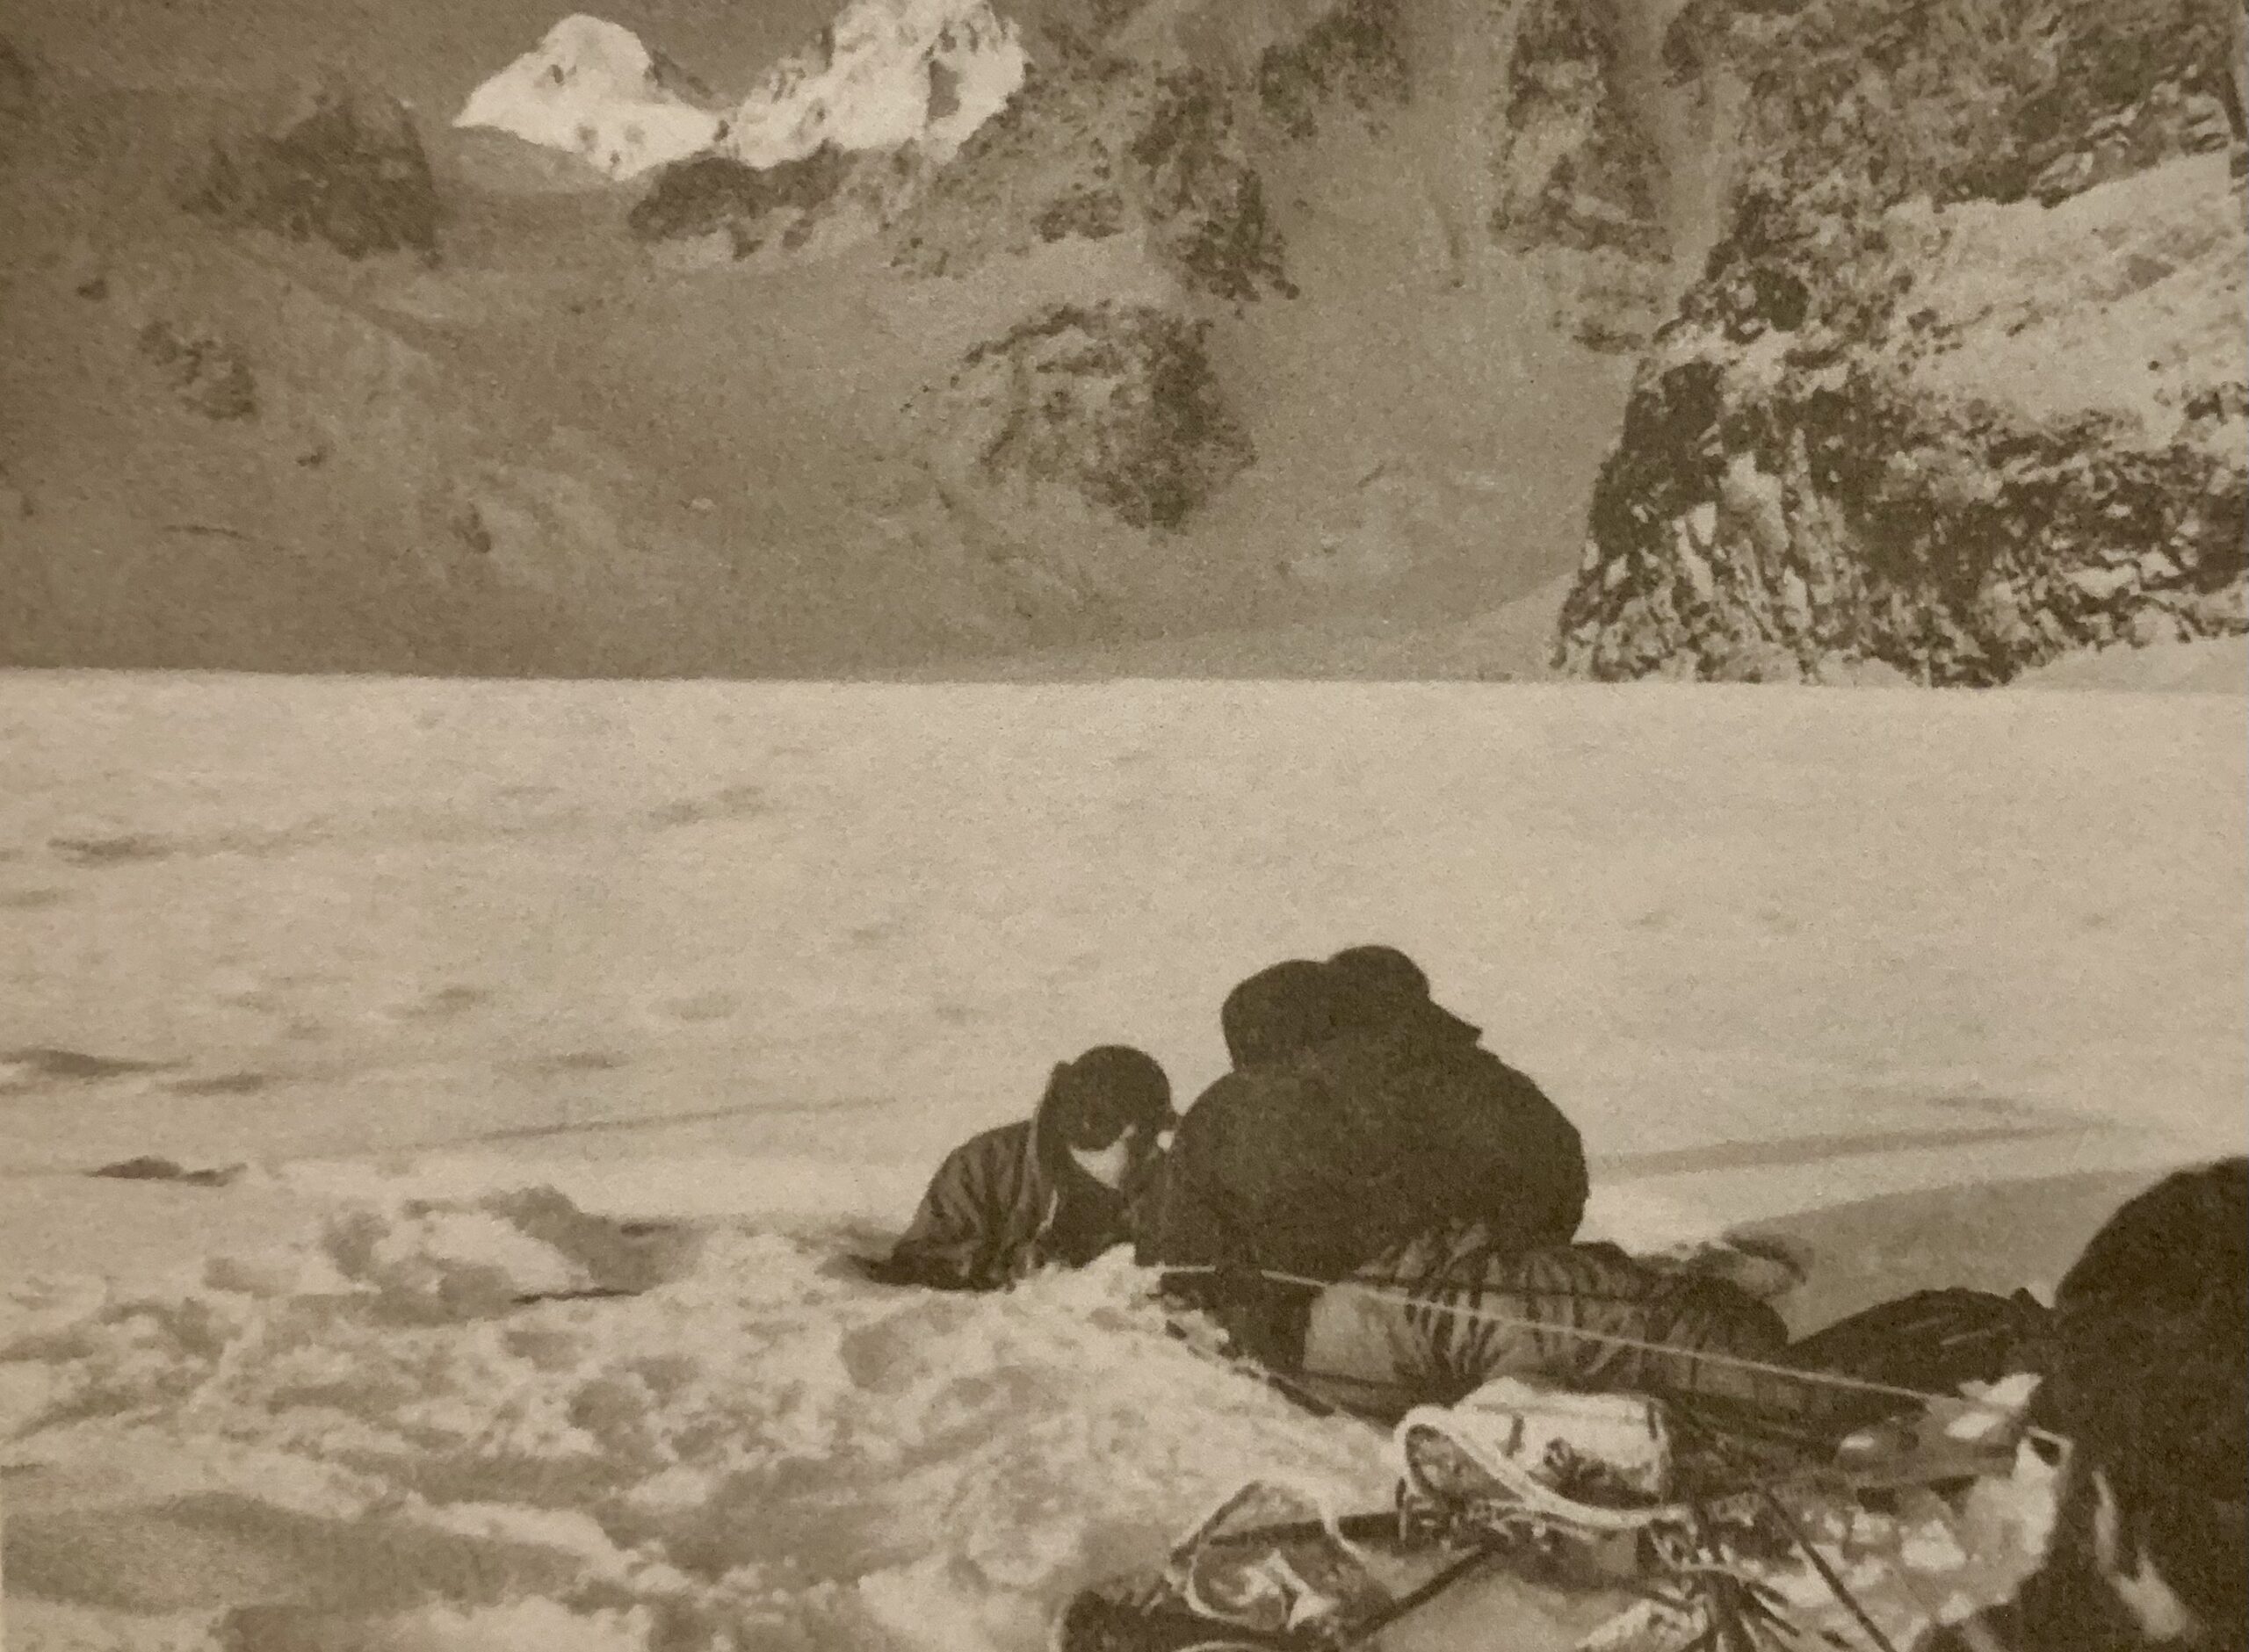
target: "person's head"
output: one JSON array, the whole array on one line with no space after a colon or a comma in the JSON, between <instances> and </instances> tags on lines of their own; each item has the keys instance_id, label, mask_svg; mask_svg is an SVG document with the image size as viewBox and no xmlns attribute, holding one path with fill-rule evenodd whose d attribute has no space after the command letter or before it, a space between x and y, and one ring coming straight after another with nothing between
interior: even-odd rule
<instances>
[{"instance_id":1,"label":"person's head","mask_svg":"<svg viewBox=\"0 0 2249 1652\"><path fill-rule=\"evenodd\" d=\"M2081 1587L2105 1591L2127 1611L2142 1643L2183 1638L2199 1645L2239 1648L2249 1636L2249 1525L2245 1525L2245 1497L2249 1495L2249 1159L2237 1158L2170 1176L2120 1208L2087 1245L2057 1291L2054 1342L2036 1410L2073 1445L2052 1566L2082 1572Z\"/></svg>"},{"instance_id":2,"label":"person's head","mask_svg":"<svg viewBox=\"0 0 2249 1652\"><path fill-rule=\"evenodd\" d=\"M1405 952L1387 945L1370 944L1347 948L1328 960L1328 967L1348 985L1359 1011L1370 1025L1385 1027L1408 1025L1447 1037L1472 1042L1480 1037L1480 1028L1433 1003L1428 975Z\"/></svg>"},{"instance_id":3,"label":"person's head","mask_svg":"<svg viewBox=\"0 0 2249 1652\"><path fill-rule=\"evenodd\" d=\"M1327 965L1294 958L1269 967L1244 980L1229 993L1221 1010L1222 1031L1235 1070L1285 1060L1333 1039L1353 1025L1356 1013L1347 982Z\"/></svg>"},{"instance_id":4,"label":"person's head","mask_svg":"<svg viewBox=\"0 0 2249 1652\"><path fill-rule=\"evenodd\" d=\"M1054 1068L1042 1107L1044 1127L1074 1162L1095 1179L1114 1188L1159 1149L1161 1136L1174 1124L1171 1086L1162 1067L1146 1053L1126 1046L1100 1046Z\"/></svg>"}]
</instances>

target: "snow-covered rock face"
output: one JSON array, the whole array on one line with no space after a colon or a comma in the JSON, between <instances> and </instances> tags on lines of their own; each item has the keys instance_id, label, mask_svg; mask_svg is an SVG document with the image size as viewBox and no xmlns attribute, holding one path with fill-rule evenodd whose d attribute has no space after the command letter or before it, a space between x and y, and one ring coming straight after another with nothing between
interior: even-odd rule
<instances>
[{"instance_id":1,"label":"snow-covered rock face","mask_svg":"<svg viewBox=\"0 0 2249 1652\"><path fill-rule=\"evenodd\" d=\"M2244 229L2238 211L2239 115L2217 70L2240 10L2216 0L2078 0L1979 36L1923 35L1891 0L1797 8L1781 21L1746 0L1716 0L1681 11L1662 56L1743 98L1735 139L1710 171L1732 177L1714 249L1641 363L1622 429L1593 492L1581 572L1561 615L1558 663L1590 676L2000 684L2079 648L2181 643L2249 633ZM1638 193L1655 225L1653 179L1620 164L1605 197L1589 188L1603 151L1590 139L1565 154L1576 197L1528 222L1537 235L1585 237ZM1562 37L1546 66L1570 92L1549 126L1596 133L1590 82L1613 65ZM1620 75L1599 106L1631 105ZM1914 40L1894 65L1877 41Z\"/></svg>"},{"instance_id":2,"label":"snow-covered rock face","mask_svg":"<svg viewBox=\"0 0 2249 1652\"><path fill-rule=\"evenodd\" d=\"M611 178L626 179L709 148L720 130L718 116L690 101L685 76L647 49L629 30L582 13L556 23L536 49L515 61L474 90L453 123L456 127L495 129L538 145L575 153Z\"/></svg>"},{"instance_id":3,"label":"snow-covered rock face","mask_svg":"<svg viewBox=\"0 0 2249 1652\"><path fill-rule=\"evenodd\" d=\"M723 148L748 166L763 168L804 157L828 143L845 151L895 149L915 143L936 162L948 161L967 138L1003 107L1023 82L1028 59L1017 30L982 0L854 0L812 47L777 63L729 119Z\"/></svg>"}]
</instances>

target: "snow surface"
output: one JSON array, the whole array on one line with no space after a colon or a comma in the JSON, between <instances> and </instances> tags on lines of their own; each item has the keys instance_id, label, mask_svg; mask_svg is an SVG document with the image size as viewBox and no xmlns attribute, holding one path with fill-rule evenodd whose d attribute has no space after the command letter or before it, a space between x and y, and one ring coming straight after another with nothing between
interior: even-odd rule
<instances>
[{"instance_id":1,"label":"snow surface","mask_svg":"<svg viewBox=\"0 0 2249 1652\"><path fill-rule=\"evenodd\" d=\"M1023 83L1029 60L1016 25L996 14L986 0L852 0L814 47L785 58L772 69L729 119L722 148L749 166L763 168L807 156L826 143L847 151L897 149L912 143L940 164L1003 107Z\"/></svg>"},{"instance_id":2,"label":"snow surface","mask_svg":"<svg viewBox=\"0 0 2249 1652\"><path fill-rule=\"evenodd\" d=\"M589 15L574 14L556 23L539 45L476 87L452 123L459 128L493 128L539 146L575 154L613 179L627 179L710 148L720 129L719 115L698 107L671 83L672 78L630 30Z\"/></svg>"},{"instance_id":3,"label":"snow surface","mask_svg":"<svg viewBox=\"0 0 2249 1652\"><path fill-rule=\"evenodd\" d=\"M0 676L0 1463L11 1647L1031 1648L1075 1586L1146 1557L1238 1481L1281 1468L1351 1507L1387 1495L1385 1442L1354 1425L1309 1418L1172 1338L1123 1260L984 1300L881 1290L839 1263L900 1224L936 1155L966 1131L1022 1113L1055 1056L1108 1038L1146 1043L1190 1094L1220 1069L1216 1006L1229 984L1271 958L1387 938L1581 1120L1595 1164L1595 1228L1651 1245L1763 1219L1811 1236L1819 1317L1920 1283L2046 1283L2119 1195L2165 1166L2243 1144L2245 702L2238 696L1149 683L1051 688L466 683L57 675ZM85 1179L83 1170L142 1154L250 1171L222 1188Z\"/></svg>"},{"instance_id":4,"label":"snow surface","mask_svg":"<svg viewBox=\"0 0 2249 1652\"><path fill-rule=\"evenodd\" d=\"M2020 675L2012 686L2018 688L2069 689L2092 689L2171 692L2249 693L2249 637L2238 636L2151 645L2145 647L2118 646L2102 649L2079 649Z\"/></svg>"},{"instance_id":5,"label":"snow surface","mask_svg":"<svg viewBox=\"0 0 2249 1652\"><path fill-rule=\"evenodd\" d=\"M2047 207L2035 201L1959 203L1938 212L1918 209L1930 238L1919 263L1915 303L1927 307L1934 325L1967 333L1966 345L1940 351L1919 367L1920 382L1964 400L1991 402L2048 424L2094 415L2113 421L2118 439L2159 445L2179 440L2196 404L2238 386L2249 336L2242 213L2226 153L2181 156ZM2237 414L2196 437L2238 462L2245 427Z\"/></svg>"}]
</instances>

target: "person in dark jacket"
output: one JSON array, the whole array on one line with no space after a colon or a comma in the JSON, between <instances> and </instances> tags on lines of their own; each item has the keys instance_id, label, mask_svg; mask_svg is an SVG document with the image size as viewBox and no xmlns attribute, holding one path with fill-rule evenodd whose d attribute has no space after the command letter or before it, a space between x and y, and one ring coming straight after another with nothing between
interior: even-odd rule
<instances>
[{"instance_id":1,"label":"person in dark jacket","mask_svg":"<svg viewBox=\"0 0 2249 1652\"><path fill-rule=\"evenodd\" d=\"M1302 1068L1311 1052L1344 1035L1355 1017L1342 980L1324 964L1294 958L1257 972L1233 988L1221 1008L1221 1027L1233 1071L1210 1086L1183 1116L1165 1164L1153 1229L1141 1244L1141 1259L1165 1266L1167 1289L1190 1305L1206 1309L1228 1331L1239 1350L1276 1369L1294 1363L1307 1292L1250 1273L1260 1268L1327 1278L1356 1265L1356 1236L1339 1216L1355 1191L1335 1107Z\"/></svg>"},{"instance_id":2,"label":"person in dark jacket","mask_svg":"<svg viewBox=\"0 0 2249 1652\"><path fill-rule=\"evenodd\" d=\"M2039 1566L2007 1602L1935 1633L1920 1652L2113 1652L2159 1646L2239 1652L2249 1641L2249 1159L2237 1157L2171 1175L2121 1207L2090 1242L2057 1289L2052 1346L2029 1418L2072 1441L2061 1477L2054 1531Z\"/></svg>"},{"instance_id":3,"label":"person in dark jacket","mask_svg":"<svg viewBox=\"0 0 2249 1652\"><path fill-rule=\"evenodd\" d=\"M1529 1081L1477 1046L1475 1029L1433 1006L1418 970L1390 949L1370 962L1362 948L1339 963L1291 960L1252 976L1229 996L1220 1018L1235 1070L1209 1088L1185 1116L1169 1160L1151 1259L1174 1270L1179 1294L1212 1311L1242 1350L1275 1368L1293 1368L1301 1356L1305 1310L1313 1288L1262 1278L1271 1272L1331 1282L1432 1223L1478 1221L1492 1243L1513 1252L1569 1241L1584 1208L1587 1173L1576 1133ZM1399 990L1401 962L1420 990Z\"/></svg>"},{"instance_id":4,"label":"person in dark jacket","mask_svg":"<svg viewBox=\"0 0 2249 1652\"><path fill-rule=\"evenodd\" d=\"M1350 989L1364 1033L1388 1069L1386 1115L1396 1139L1411 1142L1415 1169L1445 1178L1428 1220L1476 1222L1490 1244L1522 1252L1569 1242L1579 1229L1590 1187L1580 1134L1533 1080L1481 1046L1482 1029L1434 1003L1427 974L1407 954L1388 946L1365 945L1344 949L1327 961Z\"/></svg>"},{"instance_id":5,"label":"person in dark jacket","mask_svg":"<svg viewBox=\"0 0 2249 1652\"><path fill-rule=\"evenodd\" d=\"M1135 1204L1146 1195L1161 1158L1160 1139L1174 1122L1168 1079L1153 1057L1129 1047L1103 1045L1055 1068L1033 1117L983 1132L952 1151L940 1165L910 1225L886 1260L867 1264L867 1273L883 1282L972 1290L1001 1289L1043 1266L1080 1266L1134 1235Z\"/></svg>"}]
</instances>

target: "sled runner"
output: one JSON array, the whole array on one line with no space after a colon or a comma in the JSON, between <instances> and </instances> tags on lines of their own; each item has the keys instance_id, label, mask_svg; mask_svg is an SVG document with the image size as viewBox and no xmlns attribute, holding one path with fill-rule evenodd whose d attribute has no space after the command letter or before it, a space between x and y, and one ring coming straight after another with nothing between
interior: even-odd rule
<instances>
[{"instance_id":1,"label":"sled runner","mask_svg":"<svg viewBox=\"0 0 2249 1652\"><path fill-rule=\"evenodd\" d=\"M1396 1511L1327 1518L1309 1497L1269 1482L1251 1482L1234 1494L1183 1538L1160 1568L1121 1576L1081 1592L1066 1610L1052 1637L1053 1652L1298 1652L1305 1648L1440 1647L1426 1635L1467 1608L1478 1615L1503 1610L1511 1648L1534 1652L1566 1648L1631 1600L1631 1596L1589 1571L1544 1577L1537 1568L1514 1563L1479 1545L1451 1547L1406 1528Z\"/></svg>"},{"instance_id":2,"label":"sled runner","mask_svg":"<svg viewBox=\"0 0 2249 1652\"><path fill-rule=\"evenodd\" d=\"M1917 1416L1823 1447L1777 1441L1643 1396L1563 1392L1501 1378L1453 1406L1410 1411L1392 1434L1399 1479L1393 1510L1332 1518L1307 1494L1263 1481L1243 1487L1179 1540L1161 1567L1110 1580L1080 1593L1056 1625L1053 1652L1415 1651L1503 1645L1513 1652L1764 1652L1811 1647L1842 1652L1900 1652L1898 1634L1931 1614L1907 1579L1915 1518L1941 1518L1945 1493L2012 1469L2021 1431L2007 1415L1971 1400L1939 1401ZM1847 1532L1855 1581L1845 1579L1816 1539Z\"/></svg>"}]
</instances>

